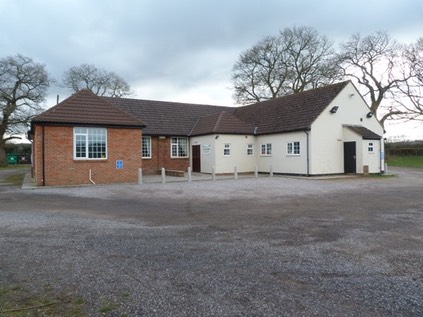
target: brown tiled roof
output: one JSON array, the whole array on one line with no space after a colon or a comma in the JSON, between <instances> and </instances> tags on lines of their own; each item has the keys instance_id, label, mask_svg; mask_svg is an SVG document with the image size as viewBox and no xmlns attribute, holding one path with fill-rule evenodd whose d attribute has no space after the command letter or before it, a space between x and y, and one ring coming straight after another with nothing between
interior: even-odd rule
<instances>
[{"instance_id":1,"label":"brown tiled roof","mask_svg":"<svg viewBox=\"0 0 423 317\"><path fill-rule=\"evenodd\" d=\"M363 139L374 140L378 140L382 138L381 136L370 130L362 126L346 125L343 126L351 130L361 136L362 136Z\"/></svg>"},{"instance_id":2,"label":"brown tiled roof","mask_svg":"<svg viewBox=\"0 0 423 317\"><path fill-rule=\"evenodd\" d=\"M233 112L236 108L196 104L157 101L121 98L103 97L106 100L122 110L144 122L146 126L143 130L143 134L148 135L186 136L188 136L190 132L200 117L206 116L224 111Z\"/></svg>"},{"instance_id":3,"label":"brown tiled roof","mask_svg":"<svg viewBox=\"0 0 423 317\"><path fill-rule=\"evenodd\" d=\"M190 134L192 136L199 135L214 134L218 133L223 134L253 134L254 129L251 125L242 121L231 113L226 111L222 111L222 112L199 118L195 125Z\"/></svg>"},{"instance_id":4,"label":"brown tiled roof","mask_svg":"<svg viewBox=\"0 0 423 317\"><path fill-rule=\"evenodd\" d=\"M81 90L43 113L33 118L33 123L67 124L105 125L110 126L135 127L141 127L145 126L141 120L136 118L116 107L103 98L102 98L87 90Z\"/></svg>"},{"instance_id":5,"label":"brown tiled roof","mask_svg":"<svg viewBox=\"0 0 423 317\"><path fill-rule=\"evenodd\" d=\"M34 118L32 122L39 122L61 124L84 124L143 127L143 134L150 135L184 136L214 133L235 133L244 134L253 133L256 127L256 134L268 134L304 130L308 129L321 112L325 109L349 82L340 83L238 108L196 104L109 97L100 97L86 90L82 90L50 109Z\"/></svg>"},{"instance_id":6,"label":"brown tiled roof","mask_svg":"<svg viewBox=\"0 0 423 317\"><path fill-rule=\"evenodd\" d=\"M234 115L244 121L249 123L258 128L256 134L266 134L304 130L309 129L312 123L319 115L341 91L349 82L348 81L339 83L283 97L246 106L237 108Z\"/></svg>"}]
</instances>

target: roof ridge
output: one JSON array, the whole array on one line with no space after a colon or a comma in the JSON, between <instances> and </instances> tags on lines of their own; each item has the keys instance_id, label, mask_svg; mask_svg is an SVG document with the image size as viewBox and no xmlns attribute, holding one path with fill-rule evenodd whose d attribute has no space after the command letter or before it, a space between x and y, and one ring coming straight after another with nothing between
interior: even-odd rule
<instances>
[{"instance_id":1,"label":"roof ridge","mask_svg":"<svg viewBox=\"0 0 423 317\"><path fill-rule=\"evenodd\" d=\"M72 123L85 124L102 124L130 126L145 126L142 120L135 117L123 110L117 107L102 97L97 95L88 89L81 89L59 103L36 116L32 120L33 122L54 123L59 123L68 124Z\"/></svg>"},{"instance_id":2,"label":"roof ridge","mask_svg":"<svg viewBox=\"0 0 423 317\"><path fill-rule=\"evenodd\" d=\"M293 93L275 98L270 99L248 104L237 108L241 108L248 107L260 104L273 102L276 100L281 100L286 98L299 97L302 95L313 92L314 93L319 90L332 88L339 85L341 86L345 86L349 83L353 81L350 80L347 80L343 81L315 88L310 89L295 93Z\"/></svg>"},{"instance_id":3,"label":"roof ridge","mask_svg":"<svg viewBox=\"0 0 423 317\"><path fill-rule=\"evenodd\" d=\"M199 106L217 107L220 108L236 108L233 106L225 106L213 104L198 103L194 103L178 101L171 101L163 100L151 99L131 98L115 97L105 96L101 96L104 98L114 99L121 100L140 101L141 102L154 102L166 104L173 104Z\"/></svg>"}]
</instances>

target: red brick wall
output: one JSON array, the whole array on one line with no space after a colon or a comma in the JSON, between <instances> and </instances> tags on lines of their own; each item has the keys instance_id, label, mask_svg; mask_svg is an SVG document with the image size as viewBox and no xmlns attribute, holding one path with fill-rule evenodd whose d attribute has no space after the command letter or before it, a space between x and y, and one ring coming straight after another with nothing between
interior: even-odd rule
<instances>
[{"instance_id":1,"label":"red brick wall","mask_svg":"<svg viewBox=\"0 0 423 317\"><path fill-rule=\"evenodd\" d=\"M176 170L187 171L189 164L189 158L171 158L171 137L166 136L164 139L155 136L151 137L152 149L151 147L152 155L152 159L143 159L143 174L155 174L160 173L161 168Z\"/></svg>"},{"instance_id":2,"label":"red brick wall","mask_svg":"<svg viewBox=\"0 0 423 317\"><path fill-rule=\"evenodd\" d=\"M114 183L137 182L138 176L138 168L142 168L141 149L142 132L141 129L127 129L107 128L107 150L108 158L105 160L73 160L73 127L45 126L44 128L45 138L45 178L45 186L59 185L90 184L89 173L91 168L91 178L97 184ZM34 159L33 172L37 185L43 185L43 166L42 162L43 154L43 127L38 125L35 127L34 144ZM124 169L116 169L116 160L124 160Z\"/></svg>"}]
</instances>

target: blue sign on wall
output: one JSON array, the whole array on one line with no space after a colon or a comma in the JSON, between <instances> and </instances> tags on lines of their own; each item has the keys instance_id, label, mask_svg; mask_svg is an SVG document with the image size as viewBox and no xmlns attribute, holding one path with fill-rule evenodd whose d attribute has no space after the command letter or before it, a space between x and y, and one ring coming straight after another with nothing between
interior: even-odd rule
<instances>
[{"instance_id":1,"label":"blue sign on wall","mask_svg":"<svg viewBox=\"0 0 423 317\"><path fill-rule=\"evenodd\" d=\"M116 163L116 169L123 169L124 167L124 161L122 160L117 160Z\"/></svg>"}]
</instances>

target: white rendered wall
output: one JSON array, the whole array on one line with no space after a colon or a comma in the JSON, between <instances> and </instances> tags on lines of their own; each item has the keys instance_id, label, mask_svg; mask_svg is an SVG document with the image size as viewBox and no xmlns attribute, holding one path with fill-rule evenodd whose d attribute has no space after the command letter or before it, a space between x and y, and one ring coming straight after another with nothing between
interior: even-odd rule
<instances>
[{"instance_id":1,"label":"white rendered wall","mask_svg":"<svg viewBox=\"0 0 423 317\"><path fill-rule=\"evenodd\" d=\"M274 173L295 174L307 174L307 136L305 132L292 132L292 133L256 136L257 160L259 172L269 172L271 165ZM287 155L287 142L300 142L300 155ZM272 156L261 155L261 144L266 144L271 142L272 146Z\"/></svg>"},{"instance_id":2,"label":"white rendered wall","mask_svg":"<svg viewBox=\"0 0 423 317\"><path fill-rule=\"evenodd\" d=\"M343 142L353 141L345 139L343 125L361 125L381 136L383 135L383 129L379 122L373 117L367 118L367 113L371 111L358 92L350 82L324 111L320 115L312 124L310 134L310 174L327 174L344 173ZM362 162L370 160L370 158L357 157L357 172L362 173ZM361 153L366 156L367 154L362 151L363 145L361 135L357 144L357 154ZM330 109L335 106L339 106L337 112L333 114L330 113ZM383 152L383 143L381 149Z\"/></svg>"},{"instance_id":3,"label":"white rendered wall","mask_svg":"<svg viewBox=\"0 0 423 317\"><path fill-rule=\"evenodd\" d=\"M255 170L257 150L255 143L255 137L250 135L230 135L219 134L215 135L211 135L194 137L190 138L190 145L200 145L201 151L201 173L212 173L212 168L215 167L215 172L219 174L226 173L233 173L236 165L238 173L247 172L254 172ZM253 144L254 152L252 156L247 156L247 144ZM230 156L224 156L224 144L230 144ZM191 167L192 165L192 157L191 159Z\"/></svg>"},{"instance_id":4,"label":"white rendered wall","mask_svg":"<svg viewBox=\"0 0 423 317\"><path fill-rule=\"evenodd\" d=\"M212 167L215 166L215 135L205 135L207 136L192 137L190 140L190 146L196 145L200 145L201 161L201 173L212 173ZM190 161L192 167L192 150L190 149L191 156Z\"/></svg>"},{"instance_id":5,"label":"white rendered wall","mask_svg":"<svg viewBox=\"0 0 423 317\"><path fill-rule=\"evenodd\" d=\"M215 151L216 173L234 173L234 167L237 166L237 170L239 173L248 172L254 172L256 163L257 148L254 136L248 135L223 135L221 133L215 141ZM247 155L247 144L253 144L254 150L254 155L251 156ZM224 144L230 144L230 156L224 156Z\"/></svg>"}]
</instances>

